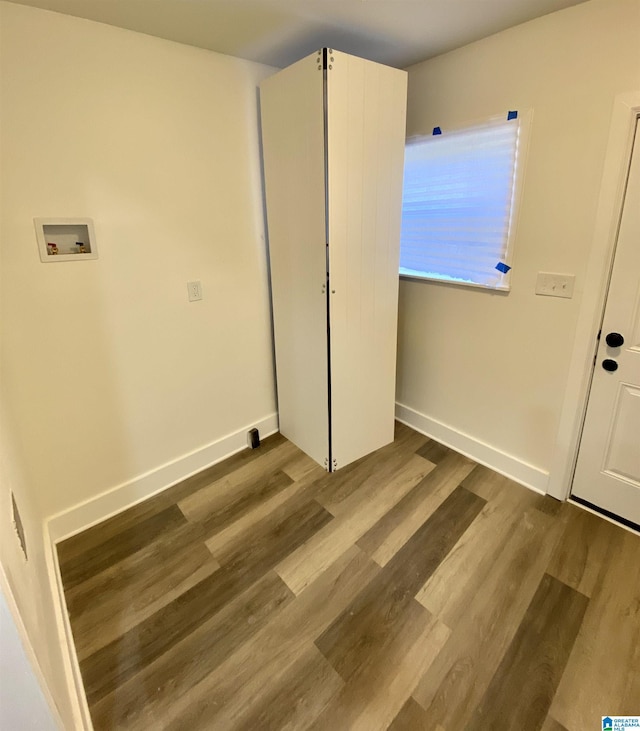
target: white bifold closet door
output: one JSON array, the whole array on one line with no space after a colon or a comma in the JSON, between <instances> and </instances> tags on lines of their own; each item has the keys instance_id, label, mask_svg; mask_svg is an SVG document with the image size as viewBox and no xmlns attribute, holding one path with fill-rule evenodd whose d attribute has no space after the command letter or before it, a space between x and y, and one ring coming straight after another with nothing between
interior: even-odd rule
<instances>
[{"instance_id":1,"label":"white bifold closet door","mask_svg":"<svg viewBox=\"0 0 640 731\"><path fill-rule=\"evenodd\" d=\"M405 72L346 54L333 52L327 76L329 256L330 302L332 459L339 468L392 441L394 436L399 256L406 111L407 76Z\"/></svg>"},{"instance_id":2,"label":"white bifold closet door","mask_svg":"<svg viewBox=\"0 0 640 731\"><path fill-rule=\"evenodd\" d=\"M264 81L261 86L262 127L273 302L280 431L319 463L334 471L393 440L394 426L399 246L405 131L407 74L398 70L335 51L327 50L306 58Z\"/></svg>"},{"instance_id":3,"label":"white bifold closet door","mask_svg":"<svg viewBox=\"0 0 640 731\"><path fill-rule=\"evenodd\" d=\"M323 77L314 56L302 60L262 82L260 96L267 213L278 398L280 432L320 464L324 464L329 454L327 337L325 183Z\"/></svg>"}]
</instances>

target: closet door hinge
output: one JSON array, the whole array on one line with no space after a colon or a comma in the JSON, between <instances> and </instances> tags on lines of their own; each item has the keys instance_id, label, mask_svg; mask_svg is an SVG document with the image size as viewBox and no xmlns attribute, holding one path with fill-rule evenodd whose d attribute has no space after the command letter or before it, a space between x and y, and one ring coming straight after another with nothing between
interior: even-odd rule
<instances>
[{"instance_id":1,"label":"closet door hinge","mask_svg":"<svg viewBox=\"0 0 640 731\"><path fill-rule=\"evenodd\" d=\"M331 470L330 468L329 459L325 457L324 462L324 467L326 471L335 472L338 468L338 464L336 459L333 459L331 463Z\"/></svg>"},{"instance_id":2,"label":"closet door hinge","mask_svg":"<svg viewBox=\"0 0 640 731\"><path fill-rule=\"evenodd\" d=\"M334 61L333 49L322 48L318 51L316 61L318 70L332 70Z\"/></svg>"}]
</instances>

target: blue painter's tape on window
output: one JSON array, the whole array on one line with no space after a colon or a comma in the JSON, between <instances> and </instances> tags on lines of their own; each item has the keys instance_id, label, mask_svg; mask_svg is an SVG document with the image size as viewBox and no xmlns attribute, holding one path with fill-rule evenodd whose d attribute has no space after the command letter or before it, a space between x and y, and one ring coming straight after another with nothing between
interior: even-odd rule
<instances>
[{"instance_id":1,"label":"blue painter's tape on window","mask_svg":"<svg viewBox=\"0 0 640 731\"><path fill-rule=\"evenodd\" d=\"M441 135L442 133L441 129L438 125L437 127L434 127L433 130L432 134L435 135Z\"/></svg>"},{"instance_id":2,"label":"blue painter's tape on window","mask_svg":"<svg viewBox=\"0 0 640 731\"><path fill-rule=\"evenodd\" d=\"M500 262L496 265L495 269L496 269L502 273L505 274L511 269L511 267L502 262Z\"/></svg>"},{"instance_id":3,"label":"blue painter's tape on window","mask_svg":"<svg viewBox=\"0 0 640 731\"><path fill-rule=\"evenodd\" d=\"M517 119L518 115L518 112L516 111L508 111L507 119L508 121L510 120Z\"/></svg>"}]
</instances>

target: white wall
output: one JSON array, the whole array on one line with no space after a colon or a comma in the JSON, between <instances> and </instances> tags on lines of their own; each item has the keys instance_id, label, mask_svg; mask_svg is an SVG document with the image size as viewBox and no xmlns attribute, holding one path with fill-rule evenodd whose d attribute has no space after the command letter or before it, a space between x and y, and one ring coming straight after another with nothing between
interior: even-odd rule
<instances>
[{"instance_id":1,"label":"white wall","mask_svg":"<svg viewBox=\"0 0 640 731\"><path fill-rule=\"evenodd\" d=\"M614 96L640 87L640 0L594 0L530 22L409 68L408 135L429 133L433 127L460 125L512 110L534 110L517 233L510 295L503 295L451 285L401 281L400 296L399 363L397 401L449 428L451 435L461 432L470 437L469 444L485 443L477 452L497 461L502 452L511 457L518 477L526 478L528 465L537 468L543 489L552 458L589 254ZM534 290L537 271L576 273L576 291L572 300L535 296Z\"/></svg>"},{"instance_id":2,"label":"white wall","mask_svg":"<svg viewBox=\"0 0 640 731\"><path fill-rule=\"evenodd\" d=\"M270 68L96 23L2 2L0 6L1 130L2 389L3 433L1 501L2 562L40 663L66 722L69 718L51 598L47 592L42 527L44 518L200 449L275 412L275 406L258 143L257 85ZM41 264L32 219L36 217L83 216L94 218L99 255L96 261ZM8 513L8 488L17 494L31 551L28 565L20 558ZM187 280L201 279L205 299L198 303L187 303Z\"/></svg>"},{"instance_id":3,"label":"white wall","mask_svg":"<svg viewBox=\"0 0 640 731\"><path fill-rule=\"evenodd\" d=\"M27 655L16 623L9 609L5 595L5 587L0 585L0 656L3 660L0 664L0 728L19 731L55 731L59 728L46 701L30 660Z\"/></svg>"}]
</instances>

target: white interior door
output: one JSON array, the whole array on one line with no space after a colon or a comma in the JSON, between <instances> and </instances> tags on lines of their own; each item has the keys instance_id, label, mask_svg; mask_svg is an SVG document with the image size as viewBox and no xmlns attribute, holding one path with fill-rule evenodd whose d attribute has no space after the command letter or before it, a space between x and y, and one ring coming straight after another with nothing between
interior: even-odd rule
<instances>
[{"instance_id":1,"label":"white interior door","mask_svg":"<svg viewBox=\"0 0 640 731\"><path fill-rule=\"evenodd\" d=\"M260 90L264 169L268 224L280 432L320 464L324 464L329 454L326 265L324 125L323 78L322 68L318 69L317 53L262 81Z\"/></svg>"},{"instance_id":2,"label":"white interior door","mask_svg":"<svg viewBox=\"0 0 640 731\"><path fill-rule=\"evenodd\" d=\"M636 122L636 131L612 274L587 410L572 489L572 495L634 523L640 525L640 133Z\"/></svg>"},{"instance_id":3,"label":"white interior door","mask_svg":"<svg viewBox=\"0 0 640 731\"><path fill-rule=\"evenodd\" d=\"M399 245L405 134L407 76L406 72L330 50L327 70L328 198L330 311L332 456L337 469L393 440L394 429Z\"/></svg>"}]
</instances>

